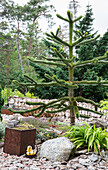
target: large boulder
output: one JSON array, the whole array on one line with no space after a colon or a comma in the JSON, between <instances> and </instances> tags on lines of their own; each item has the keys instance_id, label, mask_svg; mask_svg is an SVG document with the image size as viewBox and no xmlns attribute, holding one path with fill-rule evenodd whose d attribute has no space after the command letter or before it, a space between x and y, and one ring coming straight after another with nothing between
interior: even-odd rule
<instances>
[{"instance_id":1,"label":"large boulder","mask_svg":"<svg viewBox=\"0 0 108 170\"><path fill-rule=\"evenodd\" d=\"M67 161L69 158L71 154L74 147L73 143L71 142L70 141L68 138L64 137L59 137L57 138L48 140L43 143L40 150L40 158L45 158L53 162L58 162Z\"/></svg>"}]
</instances>

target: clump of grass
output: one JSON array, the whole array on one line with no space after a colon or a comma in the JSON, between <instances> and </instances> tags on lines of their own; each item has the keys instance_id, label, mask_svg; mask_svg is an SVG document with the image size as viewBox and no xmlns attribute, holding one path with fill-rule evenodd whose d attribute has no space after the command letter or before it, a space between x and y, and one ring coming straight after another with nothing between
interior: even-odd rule
<instances>
[{"instance_id":1,"label":"clump of grass","mask_svg":"<svg viewBox=\"0 0 108 170\"><path fill-rule=\"evenodd\" d=\"M74 144L76 148L77 149L81 147L87 147L89 153L90 149L94 151L96 153L97 153L101 154L101 150L104 149L104 150L108 149L108 132L107 132L100 127L98 128L95 127L95 123L93 127L85 122L83 123L86 125L82 126L74 126L70 127L68 131L65 134L65 136L70 138L70 139Z\"/></svg>"}]
</instances>

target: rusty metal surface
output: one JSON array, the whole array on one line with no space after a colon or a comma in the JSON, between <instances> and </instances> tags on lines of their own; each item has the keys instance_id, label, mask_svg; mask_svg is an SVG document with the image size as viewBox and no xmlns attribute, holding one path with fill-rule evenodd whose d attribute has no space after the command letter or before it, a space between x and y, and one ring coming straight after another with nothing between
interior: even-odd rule
<instances>
[{"instance_id":1,"label":"rusty metal surface","mask_svg":"<svg viewBox=\"0 0 108 170\"><path fill-rule=\"evenodd\" d=\"M36 129L24 130L18 130L10 128L6 128L5 133L5 138L4 147L3 151L6 153L13 155L17 155L19 156L26 153L27 146L30 145L31 145L34 149L35 145Z\"/></svg>"}]
</instances>

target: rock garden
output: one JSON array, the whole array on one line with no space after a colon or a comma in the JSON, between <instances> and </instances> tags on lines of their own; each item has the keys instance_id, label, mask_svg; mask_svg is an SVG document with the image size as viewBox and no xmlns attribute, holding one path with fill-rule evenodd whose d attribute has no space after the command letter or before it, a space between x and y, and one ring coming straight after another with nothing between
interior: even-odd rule
<instances>
[{"instance_id":1,"label":"rock garden","mask_svg":"<svg viewBox=\"0 0 108 170\"><path fill-rule=\"evenodd\" d=\"M21 114L7 115L3 114L2 117L3 117L3 121L7 127L18 127L19 125L31 128L35 127L36 129L35 144L36 150L38 146L38 151L36 156L32 158L26 157L26 153L19 156L3 152L4 143L4 139L3 137L0 143L0 169L12 170L16 169L35 170L51 170L55 169L57 170L62 169L60 170L65 170L70 169L68 170L81 169L91 169L95 169L99 170L108 168L108 150L104 149L100 150L101 154L97 152L94 152L94 145L92 150L90 149L88 153L88 149L86 145L82 145L84 147L78 147L80 148L75 150L74 151L75 147L74 141L69 140L69 136L73 135L72 134L71 131L70 126L62 122L58 121L55 122L53 121L49 123L47 118L43 118L37 119L32 116L26 117L19 115ZM84 139L85 138L81 138L81 142L79 142L76 146L83 144L81 143ZM82 124L81 127L83 127ZM81 129L80 132L81 134Z\"/></svg>"},{"instance_id":2,"label":"rock garden","mask_svg":"<svg viewBox=\"0 0 108 170\"><path fill-rule=\"evenodd\" d=\"M34 68L36 73L38 72L44 78L35 77L33 72L31 77L30 74L25 74L21 71L22 65L20 68L20 76L11 82L12 90L11 92L16 91L19 96L8 96L6 105L5 101L5 97L3 97L5 89L1 82L0 87L0 169L3 170L75 170L108 170L108 98L107 90L108 86L108 80L107 76L104 78L100 76L102 71L97 75L92 69L98 65L102 67L103 64L108 63L108 51L105 51L104 54L97 56L97 52L92 59L87 56L85 60L78 58L77 52L80 58L80 50L85 48L86 44L97 42L100 35L95 36L86 31L76 30L74 28L76 22L82 20L82 16L74 18L72 13L68 9L67 14L67 18L57 14L57 17L68 24L69 28L69 38L68 42L60 37L60 28L57 29L56 33L51 32L46 34L48 42L53 55L45 55L45 49L42 55L34 57L35 51L32 57L30 55L30 50L29 51L28 64ZM94 96L95 88L98 88L98 96L100 99L100 90L104 95L101 101ZM29 45L29 49L31 48L32 36L30 33ZM36 15L32 25L30 28L34 30ZM19 15L23 15L21 11L18 15L18 23L20 19ZM86 73L84 76L84 67L88 68ZM81 73L81 77L79 79L76 75ZM87 88L91 89L88 96ZM20 30L18 30L17 36L20 36ZM68 52L65 51L64 47L68 48ZM75 48L77 51L75 56L74 52ZM7 79L7 84L9 84L8 77ZM17 38L18 44L20 39ZM20 49L18 45L18 53ZM34 1L30 1L31 3L36 2ZM35 96L39 93L38 97ZM37 7L41 9L41 6ZM103 99L105 95L106 99Z\"/></svg>"}]
</instances>

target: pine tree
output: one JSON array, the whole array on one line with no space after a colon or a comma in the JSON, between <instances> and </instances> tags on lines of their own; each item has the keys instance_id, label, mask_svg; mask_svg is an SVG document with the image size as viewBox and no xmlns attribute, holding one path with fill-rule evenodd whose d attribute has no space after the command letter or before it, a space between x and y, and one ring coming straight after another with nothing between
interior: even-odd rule
<instances>
[{"instance_id":1,"label":"pine tree","mask_svg":"<svg viewBox=\"0 0 108 170\"><path fill-rule=\"evenodd\" d=\"M80 20L78 24L76 24L76 28L83 34L85 34L87 31L89 35L90 34L91 34L94 29L92 28L93 22L94 21L93 14L92 10L91 5L87 5L86 8L87 8L85 12L85 17L84 15L83 19ZM94 32L93 36L95 34Z\"/></svg>"},{"instance_id":2,"label":"pine tree","mask_svg":"<svg viewBox=\"0 0 108 170\"><path fill-rule=\"evenodd\" d=\"M92 34L92 39L96 34L98 32L93 33L93 20L94 22L93 14L92 10L91 5L87 5L86 8L87 8L85 12L85 16L77 23L79 24L76 24L76 30L78 29L82 34L88 33L88 35ZM76 52L78 56L78 61L84 61L89 59L93 59L94 49L95 43L96 45L96 40L88 44L84 44L80 46L76 46ZM76 72L75 76L77 77L77 80L81 80L85 79L87 77L89 77L89 73L88 69L91 67L87 66L86 68L86 65L83 69L83 67L76 69L75 74ZM80 97L81 96L86 94L82 92L84 91L83 89L87 87L81 86L80 87L77 91L76 93L79 93ZM94 77L94 73L91 75L93 75L91 80L94 80L92 79L97 77ZM78 35L77 31L75 31L75 34L80 37L80 35ZM84 74L86 73L86 77L85 76ZM89 37L88 38L89 40ZM87 96L88 98L88 95ZM90 96L91 98L91 95Z\"/></svg>"},{"instance_id":3,"label":"pine tree","mask_svg":"<svg viewBox=\"0 0 108 170\"><path fill-rule=\"evenodd\" d=\"M81 36L73 40L73 26L74 22L75 22L82 18L81 16L75 19L73 19L73 14L69 11L67 11L67 14L68 18L65 18L58 14L57 15L58 18L61 19L69 24L69 42L64 41L58 37L59 27L57 30L55 35L52 31L50 34L46 33L48 39L57 43L68 47L69 49L69 53L68 57L66 57L61 54L62 48L58 51L55 47L51 49L56 53L57 57L49 58L44 58L44 56L43 55L43 60L38 60L33 58L29 58L30 61L34 63L40 63L48 65L54 65L58 67L60 66L62 67L66 67L68 71L68 81L66 81L62 79L58 79L56 75L51 76L47 74L46 73L46 77L51 81L49 82L37 83L36 81L31 78L27 76L25 76L28 81L27 83L23 83L21 84L15 80L14 83L18 84L18 83L23 86L31 86L36 88L40 86L44 87L55 86L63 87L68 89L68 95L52 101L46 104L41 102L31 103L32 102L27 102L27 104L38 105L38 107L30 110L24 111L19 111L21 114L36 110L40 110L40 112L33 116L38 116L42 114L42 113L46 111L48 113L55 113L63 111L70 110L70 120L71 124L75 124L75 116L80 117L78 116L89 118L89 116L86 116L79 114L78 110L85 110L96 113L97 114L103 115L103 114L95 110L96 111L89 109L83 107L77 106L77 102L84 102L93 104L96 109L99 105L100 104L94 102L94 101L84 98L80 96L79 97L75 97L74 92L75 89L79 88L80 85L91 85L98 86L96 85L104 86L108 86L108 81L102 80L101 80L100 76L97 80L89 81L85 80L79 81L75 81L74 74L74 69L78 67L84 67L84 66L97 64L103 62L103 60L108 59L108 52L104 55L93 59L80 62L76 62L75 60L75 56L73 54L73 49L78 45L86 44L97 39L99 35L94 38L90 38L92 37L92 35L88 35L87 31L83 34L79 31L76 32ZM51 111L45 110L49 108L53 108L55 110ZM12 111L15 112L17 111Z\"/></svg>"},{"instance_id":4,"label":"pine tree","mask_svg":"<svg viewBox=\"0 0 108 170\"><path fill-rule=\"evenodd\" d=\"M85 44L81 46L77 46L76 49L76 51L78 55L78 61L84 61L89 59L93 59L95 57L99 56L104 55L105 51L107 51L107 43L108 39L107 32L106 32L104 37L102 39L102 37L98 40L96 40L88 44ZM100 64L93 66L91 65L86 67L75 69L75 74L76 80L78 80L80 81L84 79L90 80L94 80L98 77L102 77L102 79L107 79L107 68L107 64L103 63L102 65L100 62ZM91 86L79 86L81 87L77 90L76 91L76 95L80 94L79 95L93 100L97 102L98 102L106 97L107 88L99 87L100 86L95 87L90 85ZM94 22L93 14L92 10L91 5L87 5L87 10L86 10L84 18L77 24L76 25L77 29L79 29L82 33L87 32L90 34L92 33L94 38L97 32L93 32L93 20ZM105 72L106 74L104 74Z\"/></svg>"}]
</instances>

